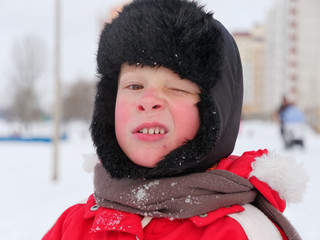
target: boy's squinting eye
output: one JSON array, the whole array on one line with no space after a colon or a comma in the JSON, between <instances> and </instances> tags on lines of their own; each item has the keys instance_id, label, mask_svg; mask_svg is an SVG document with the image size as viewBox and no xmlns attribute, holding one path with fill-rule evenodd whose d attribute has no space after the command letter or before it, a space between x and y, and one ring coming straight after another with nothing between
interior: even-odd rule
<instances>
[{"instance_id":1,"label":"boy's squinting eye","mask_svg":"<svg viewBox=\"0 0 320 240\"><path fill-rule=\"evenodd\" d=\"M189 90L190 89L175 88L171 88L171 90L180 94L180 93L182 94L193 95L197 95L199 94L195 91Z\"/></svg>"},{"instance_id":2,"label":"boy's squinting eye","mask_svg":"<svg viewBox=\"0 0 320 240\"><path fill-rule=\"evenodd\" d=\"M176 88L172 88L170 89L177 92L186 93L191 93L189 91L182 89Z\"/></svg>"}]
</instances>

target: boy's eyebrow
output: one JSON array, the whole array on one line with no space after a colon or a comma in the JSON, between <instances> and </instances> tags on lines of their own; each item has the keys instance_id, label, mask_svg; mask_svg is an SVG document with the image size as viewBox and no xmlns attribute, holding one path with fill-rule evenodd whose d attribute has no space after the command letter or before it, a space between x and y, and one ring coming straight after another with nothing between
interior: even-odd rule
<instances>
[{"instance_id":1,"label":"boy's eyebrow","mask_svg":"<svg viewBox=\"0 0 320 240\"><path fill-rule=\"evenodd\" d=\"M125 72L121 74L121 77L119 73L118 81L122 80L120 79L125 79L129 77L127 76L131 77L135 77L137 74L138 73L134 73L130 71L129 72Z\"/></svg>"}]
</instances>

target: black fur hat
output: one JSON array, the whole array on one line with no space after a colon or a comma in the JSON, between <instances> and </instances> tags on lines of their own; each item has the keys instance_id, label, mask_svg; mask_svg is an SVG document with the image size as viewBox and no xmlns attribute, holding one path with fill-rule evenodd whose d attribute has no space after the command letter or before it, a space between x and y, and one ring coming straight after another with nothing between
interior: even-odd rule
<instances>
[{"instance_id":1,"label":"black fur hat","mask_svg":"<svg viewBox=\"0 0 320 240\"><path fill-rule=\"evenodd\" d=\"M118 16L110 24L106 24L101 34L97 58L98 72L101 78L97 85L97 90L94 111L91 126L91 134L99 157L105 169L114 177L150 178L182 175L193 172L201 172L212 166L222 158L228 156L233 150L239 127L242 102L242 72L241 63L236 45L233 39L226 29L197 3L184 0L135 0L130 4L125 6ZM115 131L114 115L119 71L123 62L131 65L152 66L162 66L170 69L179 74L181 78L189 79L201 88L200 101L197 106L199 110L201 125L195 138L171 152L153 168L147 168L136 165L123 153L116 140Z\"/></svg>"}]
</instances>

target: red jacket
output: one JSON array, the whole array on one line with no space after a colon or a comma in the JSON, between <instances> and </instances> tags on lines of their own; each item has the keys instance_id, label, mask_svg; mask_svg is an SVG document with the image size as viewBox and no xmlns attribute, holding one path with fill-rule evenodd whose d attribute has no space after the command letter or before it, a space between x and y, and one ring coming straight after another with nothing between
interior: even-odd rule
<instances>
[{"instance_id":1,"label":"red jacket","mask_svg":"<svg viewBox=\"0 0 320 240\"><path fill-rule=\"evenodd\" d=\"M188 219L175 219L155 218L143 229L141 223L142 217L134 214L99 207L98 208L92 194L85 204L78 204L71 207L64 212L57 221L53 228L43 237L43 240L107 240L112 239L131 240L169 240L174 239L195 240L223 240L241 240L248 239L243 229L239 223L227 215L240 212L244 210L243 206L236 205L226 208L221 208L206 215L192 217ZM252 163L255 159L263 154L267 154L266 150L255 152L248 152L239 157L231 156L221 161L217 168L227 170L250 180L261 193L279 210L283 211L285 207L285 201L280 198L278 193L270 188L266 183L261 181L255 176L250 176L252 169ZM278 228L283 238L287 239L282 230Z\"/></svg>"}]
</instances>

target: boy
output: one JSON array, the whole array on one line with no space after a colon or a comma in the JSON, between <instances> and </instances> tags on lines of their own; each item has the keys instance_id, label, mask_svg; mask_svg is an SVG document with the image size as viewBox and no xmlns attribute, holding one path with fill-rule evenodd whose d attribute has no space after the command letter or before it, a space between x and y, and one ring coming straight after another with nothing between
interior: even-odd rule
<instances>
[{"instance_id":1,"label":"boy","mask_svg":"<svg viewBox=\"0 0 320 240\"><path fill-rule=\"evenodd\" d=\"M92 136L100 162L95 166L94 179L95 192L85 204L78 204L66 210L43 239L186 239L300 239L299 235L281 213L285 208L285 200L297 201L304 189L305 178L301 169L286 160L264 150L244 153L241 157L229 156L233 150L239 128L242 100L242 72L240 58L235 42L226 29L197 3L184 0L136 0L124 7L117 18L105 26L101 34L97 58L100 80L98 84L91 130ZM282 181L288 174L290 179Z\"/></svg>"}]
</instances>

